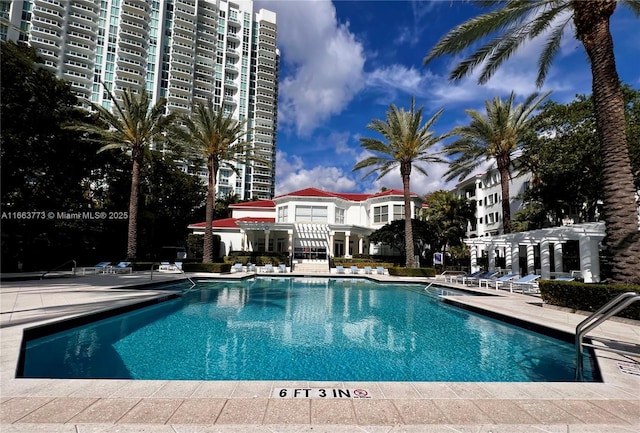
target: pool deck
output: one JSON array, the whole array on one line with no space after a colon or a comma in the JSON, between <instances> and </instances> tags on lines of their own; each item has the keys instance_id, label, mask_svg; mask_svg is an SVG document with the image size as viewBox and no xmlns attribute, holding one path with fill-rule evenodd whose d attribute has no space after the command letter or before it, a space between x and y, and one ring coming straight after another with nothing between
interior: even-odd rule
<instances>
[{"instance_id":1,"label":"pool deck","mask_svg":"<svg viewBox=\"0 0 640 433\"><path fill-rule=\"evenodd\" d=\"M624 372L619 363L640 372L638 361L608 352L596 351L604 383L577 383L371 382L363 383L236 381L164 381L16 379L15 375L23 329L77 315L131 303L166 294L165 290L143 289L127 287L151 282L149 272L118 275L96 275L38 281L1 282L0 289L0 432L49 433L147 432L174 433L234 432L263 433L325 432L329 433L472 432L513 433L536 432L565 433L636 432L640 430L640 375ZM484 290L500 296L456 297L456 301L480 309L571 333L584 316L542 306L539 298L492 290ZM276 388L318 388L367 389L370 399L340 398L281 398L271 396ZM591 334L640 344L640 325L630 322L607 321ZM182 274L153 273L153 282L184 279ZM433 279L405 277L406 281L430 283ZM224 279L245 277L245 273L221 275ZM399 281L398 277L372 276L378 280Z\"/></svg>"}]
</instances>

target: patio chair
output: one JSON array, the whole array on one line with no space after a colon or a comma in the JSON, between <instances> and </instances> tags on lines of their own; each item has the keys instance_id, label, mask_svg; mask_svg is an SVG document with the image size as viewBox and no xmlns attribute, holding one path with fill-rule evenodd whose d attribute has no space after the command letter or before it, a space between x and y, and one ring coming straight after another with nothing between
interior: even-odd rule
<instances>
[{"instance_id":1,"label":"patio chair","mask_svg":"<svg viewBox=\"0 0 640 433\"><path fill-rule=\"evenodd\" d=\"M231 271L232 272L242 272L243 270L243 265L240 263L236 263L232 266Z\"/></svg>"},{"instance_id":2,"label":"patio chair","mask_svg":"<svg viewBox=\"0 0 640 433\"><path fill-rule=\"evenodd\" d=\"M364 273L367 274L372 274L372 268L369 266L365 266L364 269Z\"/></svg>"},{"instance_id":3,"label":"patio chair","mask_svg":"<svg viewBox=\"0 0 640 433\"><path fill-rule=\"evenodd\" d=\"M285 273L287 272L286 267L286 265L284 264L280 264L277 269L278 269L279 274L280 273Z\"/></svg>"},{"instance_id":4,"label":"patio chair","mask_svg":"<svg viewBox=\"0 0 640 433\"><path fill-rule=\"evenodd\" d=\"M513 292L515 288L517 292L518 288L522 293L528 292L529 293L538 292L538 284L537 280L542 276L535 274L530 274L517 280L511 281L509 283L509 291Z\"/></svg>"},{"instance_id":5,"label":"patio chair","mask_svg":"<svg viewBox=\"0 0 640 433\"><path fill-rule=\"evenodd\" d=\"M273 265L271 264L266 264L264 267L264 272L267 273L273 273L274 271Z\"/></svg>"},{"instance_id":6,"label":"patio chair","mask_svg":"<svg viewBox=\"0 0 640 433\"><path fill-rule=\"evenodd\" d=\"M255 265L251 263L247 263L247 264L246 268L247 272L256 272L256 265Z\"/></svg>"},{"instance_id":7,"label":"patio chair","mask_svg":"<svg viewBox=\"0 0 640 433\"><path fill-rule=\"evenodd\" d=\"M174 264L176 268L178 271L182 271L183 266L183 262L175 262Z\"/></svg>"},{"instance_id":8,"label":"patio chair","mask_svg":"<svg viewBox=\"0 0 640 433\"><path fill-rule=\"evenodd\" d=\"M469 285L474 284L479 281L485 279L485 280L490 279L494 277L498 274L498 271L489 271L491 272L486 272L475 277L463 277L462 280L462 284L466 285L469 284Z\"/></svg>"},{"instance_id":9,"label":"patio chair","mask_svg":"<svg viewBox=\"0 0 640 433\"><path fill-rule=\"evenodd\" d=\"M351 266L350 269L350 273L353 274L359 274L360 270L357 266Z\"/></svg>"},{"instance_id":10,"label":"patio chair","mask_svg":"<svg viewBox=\"0 0 640 433\"><path fill-rule=\"evenodd\" d=\"M344 267L342 266L336 266L336 273L339 274L344 274L345 272Z\"/></svg>"},{"instance_id":11,"label":"patio chair","mask_svg":"<svg viewBox=\"0 0 640 433\"><path fill-rule=\"evenodd\" d=\"M500 284L511 280L519 276L517 275L519 274L510 273L499 277L491 279L480 279L479 282L479 287L482 287L482 284L485 284L487 289L491 284L491 286L495 285L496 290L498 290Z\"/></svg>"},{"instance_id":12,"label":"patio chair","mask_svg":"<svg viewBox=\"0 0 640 433\"><path fill-rule=\"evenodd\" d=\"M166 271L166 272L177 271L178 269L175 264L171 264L170 262L160 262L160 265L158 270L161 272Z\"/></svg>"},{"instance_id":13,"label":"patio chair","mask_svg":"<svg viewBox=\"0 0 640 433\"><path fill-rule=\"evenodd\" d=\"M480 276L484 274L484 270L480 270L475 272L467 274L459 275L454 275L450 276L449 281L451 283L455 282L457 283L459 279L464 285L464 283L465 279L470 278L475 278ZM445 276L445 280L446 282L446 278Z\"/></svg>"},{"instance_id":14,"label":"patio chair","mask_svg":"<svg viewBox=\"0 0 640 433\"><path fill-rule=\"evenodd\" d=\"M132 273L132 267L130 262L121 262L117 264L117 265L109 267L106 272L113 273Z\"/></svg>"},{"instance_id":15,"label":"patio chair","mask_svg":"<svg viewBox=\"0 0 640 433\"><path fill-rule=\"evenodd\" d=\"M384 275L386 273L386 269L383 267L380 266L376 267L376 273L379 275Z\"/></svg>"},{"instance_id":16,"label":"patio chair","mask_svg":"<svg viewBox=\"0 0 640 433\"><path fill-rule=\"evenodd\" d=\"M94 266L92 267L83 267L82 270L82 275L86 275L86 274L89 270L95 274L99 273L105 273L106 269L110 266L111 262L106 261L104 262L100 262Z\"/></svg>"}]
</instances>

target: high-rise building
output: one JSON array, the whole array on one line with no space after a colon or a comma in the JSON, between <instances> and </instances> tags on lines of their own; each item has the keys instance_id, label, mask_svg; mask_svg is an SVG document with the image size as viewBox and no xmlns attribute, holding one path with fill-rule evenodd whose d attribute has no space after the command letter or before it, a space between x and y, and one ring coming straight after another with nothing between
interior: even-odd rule
<instances>
[{"instance_id":1,"label":"high-rise building","mask_svg":"<svg viewBox=\"0 0 640 433\"><path fill-rule=\"evenodd\" d=\"M274 196L279 53L276 47L276 13L263 9L255 11L253 1L197 0L1 0L0 5L0 39L25 41L36 48L45 65L60 78L70 82L72 90L88 108L89 101L109 108L111 104L101 82L117 95L127 88L135 89L145 86L155 101L161 97L167 98L167 111L188 113L193 104L211 99L216 107L222 106L224 113L232 113L237 120L247 120L251 152L272 164L255 163L250 166L238 166L236 170L222 168L218 174L217 187L219 195L236 194L242 199L270 199Z\"/></svg>"}]
</instances>

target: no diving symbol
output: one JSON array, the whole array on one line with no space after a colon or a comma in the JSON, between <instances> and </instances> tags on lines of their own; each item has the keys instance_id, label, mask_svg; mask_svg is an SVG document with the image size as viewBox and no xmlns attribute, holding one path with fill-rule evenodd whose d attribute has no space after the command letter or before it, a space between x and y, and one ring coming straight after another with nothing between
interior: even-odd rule
<instances>
[{"instance_id":1,"label":"no diving symbol","mask_svg":"<svg viewBox=\"0 0 640 433\"><path fill-rule=\"evenodd\" d=\"M367 390L361 389L355 389L354 388L353 393L354 398L371 398Z\"/></svg>"}]
</instances>

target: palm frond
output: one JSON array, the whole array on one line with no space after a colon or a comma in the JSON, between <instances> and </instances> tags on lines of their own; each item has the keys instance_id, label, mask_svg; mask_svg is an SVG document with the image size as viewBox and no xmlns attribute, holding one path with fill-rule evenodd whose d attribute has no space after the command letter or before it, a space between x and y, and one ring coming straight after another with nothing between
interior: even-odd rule
<instances>
[{"instance_id":1,"label":"palm frond","mask_svg":"<svg viewBox=\"0 0 640 433\"><path fill-rule=\"evenodd\" d=\"M622 4L629 8L637 17L640 17L640 0L622 0Z\"/></svg>"},{"instance_id":2,"label":"palm frond","mask_svg":"<svg viewBox=\"0 0 640 433\"><path fill-rule=\"evenodd\" d=\"M554 28L540 56L538 63L538 75L536 81L536 86L541 87L545 79L553 61L559 51L561 45L561 41L565 28L569 21L567 20Z\"/></svg>"}]
</instances>

